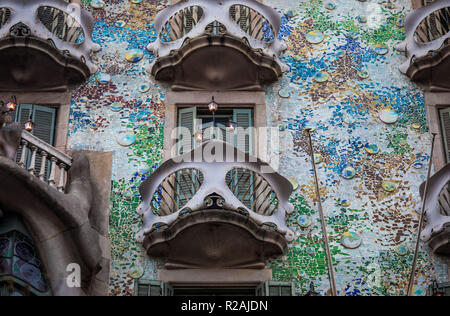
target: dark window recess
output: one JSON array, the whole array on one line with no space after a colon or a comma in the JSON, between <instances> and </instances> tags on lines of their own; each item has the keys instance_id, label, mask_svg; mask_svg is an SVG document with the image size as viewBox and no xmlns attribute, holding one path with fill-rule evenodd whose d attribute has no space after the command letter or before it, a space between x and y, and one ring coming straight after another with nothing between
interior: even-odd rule
<instances>
[{"instance_id":1,"label":"dark window recess","mask_svg":"<svg viewBox=\"0 0 450 316\"><path fill-rule=\"evenodd\" d=\"M439 111L439 115L441 127L442 137L443 144L446 158L446 162L449 163L450 161L450 107L448 108L440 109Z\"/></svg>"},{"instance_id":2,"label":"dark window recess","mask_svg":"<svg viewBox=\"0 0 450 316\"><path fill-rule=\"evenodd\" d=\"M168 284L161 281L147 280L137 279L135 282L135 287L134 296L173 296L173 288Z\"/></svg>"},{"instance_id":3,"label":"dark window recess","mask_svg":"<svg viewBox=\"0 0 450 316\"><path fill-rule=\"evenodd\" d=\"M283 282L269 281L261 283L259 286L219 286L213 287L201 286L177 286L173 287L161 281L151 281L138 279L135 283L135 296L294 296L293 284L290 282Z\"/></svg>"},{"instance_id":4,"label":"dark window recess","mask_svg":"<svg viewBox=\"0 0 450 316\"><path fill-rule=\"evenodd\" d=\"M22 104L17 107L15 121L21 123L22 125L30 119L30 114L32 114L32 118L34 123L34 127L31 133L32 134L46 143L52 146L54 145L54 139L56 123L56 118L57 110L53 108L42 106L26 104ZM35 175L38 176L41 168L42 158L39 154L36 156L35 171ZM27 170L31 159L31 151L27 148L26 159L26 168ZM50 162L47 161L46 171L47 179L50 169ZM23 150L19 149L17 155L17 162L19 161Z\"/></svg>"},{"instance_id":5,"label":"dark window recess","mask_svg":"<svg viewBox=\"0 0 450 316\"><path fill-rule=\"evenodd\" d=\"M427 296L450 296L450 282L444 283L439 283L435 282L427 288Z\"/></svg>"},{"instance_id":6,"label":"dark window recess","mask_svg":"<svg viewBox=\"0 0 450 316\"><path fill-rule=\"evenodd\" d=\"M263 283L258 286L256 292L256 296L294 296L294 288L292 282L282 282L272 281L268 281Z\"/></svg>"}]
</instances>

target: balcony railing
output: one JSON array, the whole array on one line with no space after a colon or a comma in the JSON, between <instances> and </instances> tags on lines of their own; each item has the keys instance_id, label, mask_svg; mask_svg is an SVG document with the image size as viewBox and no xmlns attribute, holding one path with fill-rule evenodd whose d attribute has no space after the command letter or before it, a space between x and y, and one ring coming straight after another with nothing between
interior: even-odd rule
<instances>
[{"instance_id":1,"label":"balcony railing","mask_svg":"<svg viewBox=\"0 0 450 316\"><path fill-rule=\"evenodd\" d=\"M143 200L137 212L142 215L144 220L144 226L139 234L141 242L147 235L163 226L169 226L179 219L193 214L199 211L219 209L238 213L248 217L258 224L269 226L283 235L288 240L294 239L294 233L287 227L286 216L294 210L288 199L293 189L289 181L277 173L265 163L253 157L244 154L228 144L216 140L206 142L192 152L165 162L139 187ZM211 158L203 152L205 148L216 148L225 146L223 150L225 156ZM190 157L203 157L193 162Z\"/></svg>"},{"instance_id":2,"label":"balcony railing","mask_svg":"<svg viewBox=\"0 0 450 316\"><path fill-rule=\"evenodd\" d=\"M32 175L38 178L45 183L61 192L65 191L67 172L72 165L72 158L63 153L26 131L22 131L21 141L16 160L19 166L26 170Z\"/></svg>"}]
</instances>

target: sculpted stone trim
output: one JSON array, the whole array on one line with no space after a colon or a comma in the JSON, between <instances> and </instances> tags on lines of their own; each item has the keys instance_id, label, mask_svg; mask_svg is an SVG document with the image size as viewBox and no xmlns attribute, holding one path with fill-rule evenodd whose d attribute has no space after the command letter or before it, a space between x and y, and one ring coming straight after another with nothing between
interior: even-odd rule
<instances>
[{"instance_id":1,"label":"sculpted stone trim","mask_svg":"<svg viewBox=\"0 0 450 316\"><path fill-rule=\"evenodd\" d=\"M415 40L415 33L417 28L424 19L431 14L436 11L450 6L450 0L438 0L431 4L417 9L411 12L405 19L405 40L396 46L396 49L402 52L405 52L407 59L399 68L402 73L407 75L414 80L418 77L421 71L434 67L445 60L449 55L448 41L450 38L450 32L439 38L433 41L425 43L420 43Z\"/></svg>"},{"instance_id":2,"label":"sculpted stone trim","mask_svg":"<svg viewBox=\"0 0 450 316\"><path fill-rule=\"evenodd\" d=\"M208 35L203 35L192 39L187 39L184 44L180 49L173 51L169 54L156 59L151 70L151 75L155 77L158 80L170 81L174 80L174 73L173 68L178 66L188 55L201 48L219 46L231 48L236 50L247 56L248 60L255 65L261 68L261 73L264 69L268 74L264 76L260 75L261 83L264 84L270 83L276 81L282 74L285 69L276 59L262 53L262 50L257 50L250 47L244 42L235 37L227 35L219 37L212 37ZM248 86L244 88L248 91Z\"/></svg>"},{"instance_id":3,"label":"sculpted stone trim","mask_svg":"<svg viewBox=\"0 0 450 316\"><path fill-rule=\"evenodd\" d=\"M91 218L103 216L102 211L96 207L99 197L95 195L97 188L92 184L91 177L90 163L86 155L80 152L72 152L73 163L68 173L68 179L65 193L59 192L42 181L21 168L12 159L0 156L0 208L13 212L19 213L30 230L48 273L53 295L106 295L109 281L109 259L104 248L108 246L105 241L107 234L103 235L98 227L92 223ZM73 263L78 264L81 268L81 288L70 288L66 282L68 276L67 267ZM8 139L0 137L0 144L7 144L3 147L13 147L16 143L16 138L12 137ZM15 134L20 137L20 129L16 128ZM4 136L4 129L0 129L0 136Z\"/></svg>"},{"instance_id":4,"label":"sculpted stone trim","mask_svg":"<svg viewBox=\"0 0 450 316\"><path fill-rule=\"evenodd\" d=\"M237 213L224 210L202 210L188 216L180 218L165 230L154 231L146 237L143 245L150 257L163 257L169 259L164 268L171 269L180 269L204 267L211 267L214 263L216 268L264 269L266 260L278 257L282 255L287 246L287 242L283 235L265 226L261 226L248 217ZM201 245L196 242L195 238L206 238ZM208 236L200 235L202 231L210 232ZM243 240L241 231L248 236ZM204 224L204 231L199 227ZM229 247L235 250L230 252Z\"/></svg>"},{"instance_id":5,"label":"sculpted stone trim","mask_svg":"<svg viewBox=\"0 0 450 316\"><path fill-rule=\"evenodd\" d=\"M446 186L450 180L450 164L448 164L430 178L428 189L428 193L425 207L426 225L422 233L422 238L432 249L437 254L450 256L450 206L447 201L443 201L441 195ZM419 189L423 200L424 197L424 191L425 183L423 183Z\"/></svg>"},{"instance_id":6,"label":"sculpted stone trim","mask_svg":"<svg viewBox=\"0 0 450 316\"><path fill-rule=\"evenodd\" d=\"M47 0L43 1L27 0L0 0L0 7L9 8L12 13L10 18L6 24L0 29L0 39L8 38L10 35L10 29L14 26L19 24L28 27L31 33L29 36L39 38L43 40L51 39L54 43L56 48L61 52L68 51L72 57L85 64L91 73L95 73L98 68L89 59L91 52L95 52L100 50L100 46L92 41L93 24L94 24L92 15L87 11L81 8L79 4L75 3L68 3L63 0ZM53 34L41 23L37 17L38 8L42 6L47 6L56 8L68 14L80 24L83 29L85 35L84 42L80 44L67 42L61 40Z\"/></svg>"},{"instance_id":7,"label":"sculpted stone trim","mask_svg":"<svg viewBox=\"0 0 450 316\"><path fill-rule=\"evenodd\" d=\"M183 208L189 209L193 212L203 210L205 198L213 194L221 196L225 201L223 209L234 211L245 210L251 219L260 225L271 224L289 241L293 240L295 236L294 232L287 227L286 216L294 211L293 206L289 202L289 198L293 190L292 184L286 179L276 172L267 164L256 158L242 152L231 145L217 140L212 140L204 143L189 153L166 161L148 178L140 186L140 192L143 200L137 211L143 218L143 226L136 237L139 242L143 243L145 238L155 229L155 224L161 224L170 225L178 219L182 210L167 216L159 216L152 213L151 204L154 194L161 183L170 175L181 169L198 169L205 177L202 185L190 201ZM234 168L241 168L256 172L266 180L276 194L279 202L278 210L271 216L260 215L249 209L233 194L227 185L225 179L228 172ZM215 149L217 153L219 148L223 148L223 153L215 155L211 154Z\"/></svg>"},{"instance_id":8,"label":"sculpted stone trim","mask_svg":"<svg viewBox=\"0 0 450 316\"><path fill-rule=\"evenodd\" d=\"M156 41L148 45L147 49L153 52L157 58L153 64L147 69L149 73L156 75L165 67L175 67L188 54L194 50L202 47L222 45L236 49L247 55L252 62L263 67L266 67L273 71L276 79L283 72L287 71L288 67L279 59L280 54L286 50L287 46L283 41L278 38L281 24L281 18L275 10L256 1L252 0L191 0L184 1L168 7L160 12L155 19L155 27L157 31L158 37ZM230 16L230 8L235 5L243 5L261 14L268 22L273 29L274 37L273 42L268 42L254 38L245 32ZM160 38L164 25L177 13L191 6L198 6L202 8L203 16L193 28L192 30L177 40L171 41L162 41ZM207 26L214 22L219 23L225 27L226 31L225 35L213 36L208 36L206 33Z\"/></svg>"}]
</instances>

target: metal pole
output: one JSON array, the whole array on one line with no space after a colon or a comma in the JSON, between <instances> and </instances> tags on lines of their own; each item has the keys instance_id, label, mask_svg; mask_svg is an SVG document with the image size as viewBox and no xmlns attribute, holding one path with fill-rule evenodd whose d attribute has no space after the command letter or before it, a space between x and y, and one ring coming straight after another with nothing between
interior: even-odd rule
<instances>
[{"instance_id":1,"label":"metal pole","mask_svg":"<svg viewBox=\"0 0 450 316\"><path fill-rule=\"evenodd\" d=\"M321 219L321 224L324 243L327 259L328 269L329 273L329 277L332 294L333 296L337 296L337 292L335 280L334 272L328 238L326 227L326 223L321 201L320 191L319 186L316 168L314 158L314 153L313 146L312 142L311 129L307 129L309 140L309 144L311 155L311 159L314 175L315 185L318 202L318 208Z\"/></svg>"},{"instance_id":2,"label":"metal pole","mask_svg":"<svg viewBox=\"0 0 450 316\"><path fill-rule=\"evenodd\" d=\"M414 285L416 268L419 249L421 233L423 227L424 219L424 213L427 197L428 187L429 181L431 174L431 170L434 151L435 139L437 135L436 133L433 133L431 153L429 163L426 184L425 182L424 196L422 202L419 224L416 243L413 262L408 286L408 296L412 296L413 287Z\"/></svg>"}]
</instances>

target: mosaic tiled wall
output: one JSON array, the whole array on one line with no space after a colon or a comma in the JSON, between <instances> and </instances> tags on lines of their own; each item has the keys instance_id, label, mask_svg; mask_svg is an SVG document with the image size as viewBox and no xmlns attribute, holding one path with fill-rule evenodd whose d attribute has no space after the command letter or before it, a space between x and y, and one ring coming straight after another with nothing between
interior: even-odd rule
<instances>
[{"instance_id":1,"label":"mosaic tiled wall","mask_svg":"<svg viewBox=\"0 0 450 316\"><path fill-rule=\"evenodd\" d=\"M410 8L410 0L384 1L333 0L329 1L265 0L266 4L278 9L283 21L281 37L288 43L288 50L282 59L291 68L278 83L266 88L268 125L280 128L282 141L276 153L281 159L281 173L292 181L297 189L291 198L296 210L290 218L290 225L298 235L283 257L268 264L276 280L293 281L298 295L308 292L310 281L323 296L329 288L324 250L322 244L306 137L301 128L306 124L314 124L317 128L314 138L316 156L324 208L329 216L329 232L338 288L341 295L405 295L412 258L412 251L417 224L418 186L425 178L430 144L425 117L423 93L396 69L404 57L393 48L404 37L403 18ZM154 56L145 50L146 44L157 39L152 19L167 3L161 0L84 0L83 4L96 18L94 39L103 49L92 58L101 70L73 94L69 143L69 148L114 151L110 228L112 250L111 295L132 295L134 278L144 275L147 279L156 279L156 271L163 263L147 259L133 237L141 222L135 211L139 203L138 185L161 163L163 134L165 87L156 82L145 72L144 67L153 61ZM424 246L419 255L417 295L421 295L432 279L446 280L447 268L443 261L430 255Z\"/></svg>"}]
</instances>

